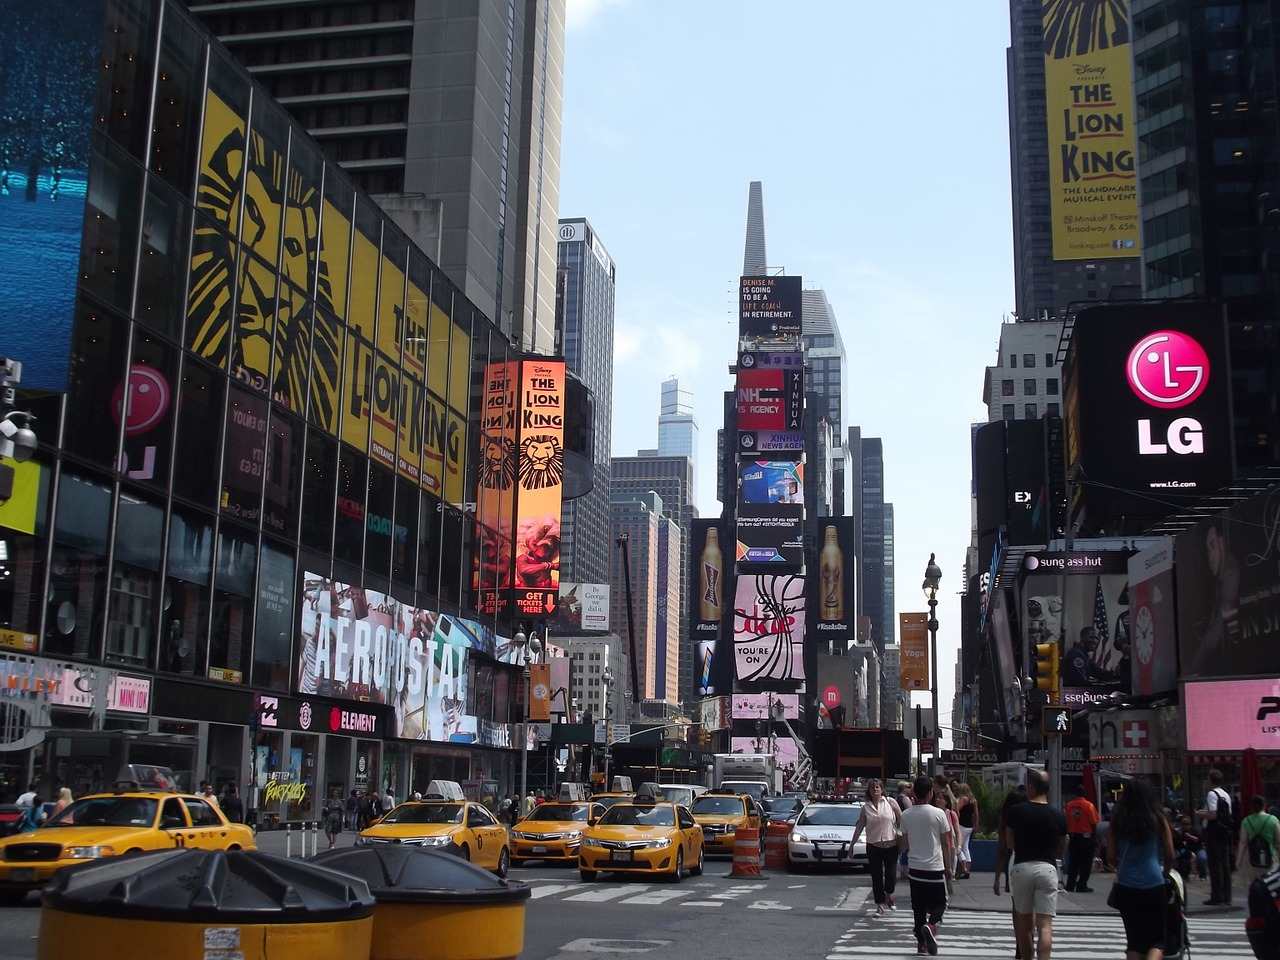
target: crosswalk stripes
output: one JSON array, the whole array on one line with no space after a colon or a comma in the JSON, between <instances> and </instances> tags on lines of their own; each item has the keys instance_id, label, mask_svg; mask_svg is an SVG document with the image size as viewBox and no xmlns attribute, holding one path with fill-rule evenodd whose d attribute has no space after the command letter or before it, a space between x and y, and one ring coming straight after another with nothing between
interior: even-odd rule
<instances>
[{"instance_id":1,"label":"crosswalk stripes","mask_svg":"<svg viewBox=\"0 0 1280 960\"><path fill-rule=\"evenodd\" d=\"M687 883L677 887L666 888L638 887L631 884L611 885L607 884L549 883L535 881L530 883L532 900L556 896L563 901L598 903L614 901L631 905L659 905L681 899L680 906L721 907L727 902L738 901L766 888L764 884L740 884L712 893L706 892L716 885L709 883Z\"/></svg>"},{"instance_id":2,"label":"crosswalk stripes","mask_svg":"<svg viewBox=\"0 0 1280 960\"><path fill-rule=\"evenodd\" d=\"M1013 935L1010 914L1006 911L950 910L938 930L939 956L994 959L1013 956ZM863 957L890 960L917 956L910 905L902 904L899 910L879 920L868 915L842 935L826 956L827 960L859 960ZM1124 929L1117 913L1089 915L1062 915L1055 918L1053 930L1053 955L1056 960L1113 960L1124 953ZM1243 930L1242 914L1218 916L1195 915L1189 918L1191 952L1195 959L1212 958L1239 960L1253 956Z\"/></svg>"}]
</instances>

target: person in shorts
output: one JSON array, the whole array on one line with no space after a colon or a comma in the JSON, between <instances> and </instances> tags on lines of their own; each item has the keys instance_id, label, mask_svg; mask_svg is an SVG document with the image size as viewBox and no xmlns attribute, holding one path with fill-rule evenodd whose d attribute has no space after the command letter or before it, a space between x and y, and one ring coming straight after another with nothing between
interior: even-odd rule
<instances>
[{"instance_id":1,"label":"person in shorts","mask_svg":"<svg viewBox=\"0 0 1280 960\"><path fill-rule=\"evenodd\" d=\"M1058 888L1058 863L1065 852L1068 831L1065 814L1048 803L1049 781L1042 771L1031 769L1027 775L1027 802L1012 806L1006 813L1006 843L1013 852L1013 864L1010 870L1010 885L1014 907L1014 926L1020 955L1027 959L1050 960L1052 945L1052 924L1056 911Z\"/></svg>"}]
</instances>

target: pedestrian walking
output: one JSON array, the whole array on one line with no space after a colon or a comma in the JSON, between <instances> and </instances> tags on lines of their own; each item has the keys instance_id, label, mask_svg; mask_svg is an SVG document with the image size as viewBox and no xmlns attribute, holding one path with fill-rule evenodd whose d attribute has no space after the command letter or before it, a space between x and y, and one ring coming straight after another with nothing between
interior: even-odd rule
<instances>
[{"instance_id":1,"label":"pedestrian walking","mask_svg":"<svg viewBox=\"0 0 1280 960\"><path fill-rule=\"evenodd\" d=\"M1196 816L1205 823L1203 838L1207 852L1210 887L1210 895L1204 905L1230 905L1232 898L1231 880L1232 808L1231 799L1222 786L1223 776L1220 770L1212 767L1204 780L1207 791L1204 807L1196 811Z\"/></svg>"},{"instance_id":2,"label":"pedestrian walking","mask_svg":"<svg viewBox=\"0 0 1280 960\"><path fill-rule=\"evenodd\" d=\"M1096 847L1095 832L1100 819L1097 809L1086 796L1082 785L1077 790L1074 798L1065 807L1069 838L1067 872L1065 891L1085 893L1093 892L1089 884Z\"/></svg>"},{"instance_id":3,"label":"pedestrian walking","mask_svg":"<svg viewBox=\"0 0 1280 960\"><path fill-rule=\"evenodd\" d=\"M523 816L527 817L532 811L536 805L535 794L530 790L522 803L522 810Z\"/></svg>"},{"instance_id":4,"label":"pedestrian walking","mask_svg":"<svg viewBox=\"0 0 1280 960\"><path fill-rule=\"evenodd\" d=\"M1165 943L1167 905L1165 871L1174 868L1175 856L1172 834L1155 790L1147 781L1135 778L1127 782L1116 804L1107 841L1109 860L1115 865L1116 877L1108 903L1120 912L1126 935L1126 960L1162 960Z\"/></svg>"},{"instance_id":5,"label":"pedestrian walking","mask_svg":"<svg viewBox=\"0 0 1280 960\"><path fill-rule=\"evenodd\" d=\"M960 843L957 878L966 880L970 877L972 860L970 849L970 840L975 830L980 824L980 812L979 805L968 783L961 783L956 787L957 807L956 811L960 829Z\"/></svg>"},{"instance_id":6,"label":"pedestrian walking","mask_svg":"<svg viewBox=\"0 0 1280 960\"><path fill-rule=\"evenodd\" d=\"M1020 956L1026 960L1049 960L1052 949L1052 925L1056 911L1058 888L1058 865L1067 844L1067 823L1063 813L1048 803L1049 781L1042 771L1032 769L1027 772L1027 802L1012 806L1007 810L1005 831L1007 845L1013 852L1013 864L1010 871L1010 885L1014 903L1014 923Z\"/></svg>"},{"instance_id":7,"label":"pedestrian walking","mask_svg":"<svg viewBox=\"0 0 1280 960\"><path fill-rule=\"evenodd\" d=\"M902 813L896 802L885 795L883 783L874 777L868 783L862 808L850 845L851 850L866 831L866 847L876 906L875 917L883 917L886 904L892 909L896 909L894 895L896 881L898 852L898 835Z\"/></svg>"},{"instance_id":8,"label":"pedestrian walking","mask_svg":"<svg viewBox=\"0 0 1280 960\"><path fill-rule=\"evenodd\" d=\"M1273 815L1265 811L1266 802L1265 797L1258 795L1252 799L1253 812L1242 819L1239 834L1239 844L1236 867L1246 891L1254 879L1272 870L1278 862L1277 851L1280 846L1280 821Z\"/></svg>"},{"instance_id":9,"label":"pedestrian walking","mask_svg":"<svg viewBox=\"0 0 1280 960\"><path fill-rule=\"evenodd\" d=\"M933 804L944 811L951 827L951 839L945 860L946 875L949 883L956 875L958 864L959 848L961 837L958 816L952 805L952 795L948 786L941 784L935 779L933 798Z\"/></svg>"},{"instance_id":10,"label":"pedestrian walking","mask_svg":"<svg viewBox=\"0 0 1280 960\"><path fill-rule=\"evenodd\" d=\"M912 805L911 793L912 789L911 783L905 780L899 780L896 785L897 795L895 799L900 809L904 811ZM898 880L907 881L907 855L904 851L899 858Z\"/></svg>"},{"instance_id":11,"label":"pedestrian walking","mask_svg":"<svg viewBox=\"0 0 1280 960\"><path fill-rule=\"evenodd\" d=\"M331 850L335 848L337 836L342 832L345 813L345 803L341 800L339 790L331 790L330 798L326 802L322 810L323 829Z\"/></svg>"},{"instance_id":12,"label":"pedestrian walking","mask_svg":"<svg viewBox=\"0 0 1280 960\"><path fill-rule=\"evenodd\" d=\"M347 829L352 830L356 829L360 805L360 799L357 790L352 789L346 802L345 821L345 825Z\"/></svg>"},{"instance_id":13,"label":"pedestrian walking","mask_svg":"<svg viewBox=\"0 0 1280 960\"><path fill-rule=\"evenodd\" d=\"M238 794L237 785L229 783L226 786L220 802L221 807L228 821L234 823L243 823L245 814L243 803Z\"/></svg>"},{"instance_id":14,"label":"pedestrian walking","mask_svg":"<svg viewBox=\"0 0 1280 960\"><path fill-rule=\"evenodd\" d=\"M1005 829L1007 825L1007 815L1010 808L1017 804L1026 802L1027 797L1025 785L1019 784L1006 795L997 822L997 847L993 886L993 893L999 895L1002 874L1004 878L1005 893L1011 892L1009 881L1009 870L1012 853L1008 846ZM1015 960L1022 960L1021 950L1017 943L1016 911L1011 910L1011 920L1015 941Z\"/></svg>"},{"instance_id":15,"label":"pedestrian walking","mask_svg":"<svg viewBox=\"0 0 1280 960\"><path fill-rule=\"evenodd\" d=\"M945 865L952 834L952 825L945 812L931 803L934 785L929 777L918 777L914 784L914 803L902 812L900 846L908 857L908 874L913 912L913 932L917 939L917 954L937 955L938 950L938 926L942 921L947 904L947 883Z\"/></svg>"}]
</instances>

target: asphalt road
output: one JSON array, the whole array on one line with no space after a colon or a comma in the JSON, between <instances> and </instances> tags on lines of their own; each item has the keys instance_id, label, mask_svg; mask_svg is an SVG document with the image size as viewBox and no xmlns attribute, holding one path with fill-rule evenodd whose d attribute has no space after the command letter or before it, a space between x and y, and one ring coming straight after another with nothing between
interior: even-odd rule
<instances>
[{"instance_id":1,"label":"asphalt road","mask_svg":"<svg viewBox=\"0 0 1280 960\"><path fill-rule=\"evenodd\" d=\"M595 957L642 960L646 954L665 960L740 960L757 957L822 957L831 960L890 959L916 956L907 891L899 889L899 908L880 920L872 916L869 881L864 875L843 873L802 874L768 871L760 878L730 876L731 863L713 859L702 878L687 877L679 884L636 877L603 875L596 883L582 883L573 868L534 866L513 869L512 878L530 884L522 960L588 960ZM1012 957L1013 945L1009 914L1003 909L992 909L958 889L939 933L940 955L985 958ZM1061 915L1055 923L1054 960L1119 960L1123 955L1123 937L1118 917L1098 897L1098 912ZM1243 932L1243 912L1196 913L1189 918L1195 958L1215 957L1245 960L1252 956ZM34 893L21 908L0 908L0 960L29 960L36 957L41 909ZM436 946L427 945L422 956L448 960ZM464 910L454 922L466 922Z\"/></svg>"}]
</instances>

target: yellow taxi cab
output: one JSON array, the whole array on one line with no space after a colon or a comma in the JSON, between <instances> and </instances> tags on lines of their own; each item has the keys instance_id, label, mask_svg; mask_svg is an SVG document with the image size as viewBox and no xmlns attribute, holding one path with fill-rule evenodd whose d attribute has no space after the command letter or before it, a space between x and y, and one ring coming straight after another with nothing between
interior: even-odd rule
<instances>
[{"instance_id":1,"label":"yellow taxi cab","mask_svg":"<svg viewBox=\"0 0 1280 960\"><path fill-rule=\"evenodd\" d=\"M16 834L0 841L0 902L19 903L29 891L41 887L62 867L94 859L178 847L235 850L257 850L254 834L248 826L229 822L216 805L201 797L162 791L125 790L89 795L74 801L35 831Z\"/></svg>"},{"instance_id":2,"label":"yellow taxi cab","mask_svg":"<svg viewBox=\"0 0 1280 960\"><path fill-rule=\"evenodd\" d=\"M658 800L652 793L639 792L632 801L616 803L586 828L579 849L579 871L583 882L593 881L599 872L624 872L662 875L674 882L680 882L686 868L692 876L700 876L704 869L704 843L702 830L686 807Z\"/></svg>"},{"instance_id":3,"label":"yellow taxi cab","mask_svg":"<svg viewBox=\"0 0 1280 960\"><path fill-rule=\"evenodd\" d=\"M598 818L606 811L603 805L591 802L550 802L535 807L531 813L513 826L510 831L511 863L518 866L528 859L556 860L576 862L582 836L590 820Z\"/></svg>"},{"instance_id":4,"label":"yellow taxi cab","mask_svg":"<svg viewBox=\"0 0 1280 960\"><path fill-rule=\"evenodd\" d=\"M607 809L618 803L628 803L633 801L636 795L634 791L610 791L592 794L591 801Z\"/></svg>"},{"instance_id":5,"label":"yellow taxi cab","mask_svg":"<svg viewBox=\"0 0 1280 960\"><path fill-rule=\"evenodd\" d=\"M706 852L711 855L724 854L733 856L736 831L741 828L754 828L759 831L762 850L766 840L761 810L750 795L726 791L713 790L696 797L689 809L693 817L702 827L705 839Z\"/></svg>"},{"instance_id":6,"label":"yellow taxi cab","mask_svg":"<svg viewBox=\"0 0 1280 960\"><path fill-rule=\"evenodd\" d=\"M422 800L401 803L374 824L360 833L356 843L365 844L388 843L416 844L428 848L446 848L451 844L456 848L452 852L502 877L507 877L510 864L507 830L482 803L466 800L459 783L434 780L429 783Z\"/></svg>"}]
</instances>

